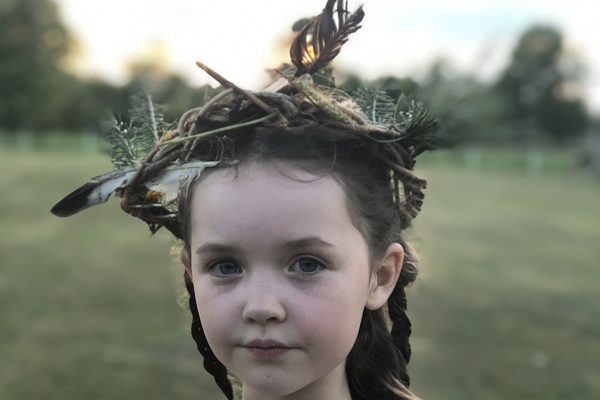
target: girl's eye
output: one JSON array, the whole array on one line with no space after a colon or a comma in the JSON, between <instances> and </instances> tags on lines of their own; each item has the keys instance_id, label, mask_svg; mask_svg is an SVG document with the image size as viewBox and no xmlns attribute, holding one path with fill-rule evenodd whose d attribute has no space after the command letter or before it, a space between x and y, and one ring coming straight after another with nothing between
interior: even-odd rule
<instances>
[{"instance_id":1,"label":"girl's eye","mask_svg":"<svg viewBox=\"0 0 600 400\"><path fill-rule=\"evenodd\" d=\"M219 276L226 276L236 274L238 274L242 272L240 265L236 262L231 260L222 260L211 263L209 267L210 272L214 275Z\"/></svg>"},{"instance_id":2,"label":"girl's eye","mask_svg":"<svg viewBox=\"0 0 600 400\"><path fill-rule=\"evenodd\" d=\"M305 257L299 259L291 266L290 270L304 274L314 274L320 271L325 268L321 262L314 258Z\"/></svg>"}]
</instances>

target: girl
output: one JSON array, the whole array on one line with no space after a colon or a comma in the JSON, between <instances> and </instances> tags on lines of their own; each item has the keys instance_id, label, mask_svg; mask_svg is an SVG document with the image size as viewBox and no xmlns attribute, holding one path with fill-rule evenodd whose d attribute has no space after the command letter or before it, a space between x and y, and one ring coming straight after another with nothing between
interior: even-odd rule
<instances>
[{"instance_id":1,"label":"girl","mask_svg":"<svg viewBox=\"0 0 600 400\"><path fill-rule=\"evenodd\" d=\"M410 323L406 314L405 287L416 279L416 256L402 236L421 207L425 182L413 176L414 158L431 145L429 138L436 128L435 121L413 104L403 112L381 93L362 92L355 100L337 91L331 93L312 83L310 76L333 58L349 34L357 30L363 14L361 9L350 16L338 0L338 23L332 25L335 0L328 1L323 13L311 21L292 45L292 60L297 68L296 78L285 78L260 93L250 93L232 84L204 65L198 64L227 89L203 106L189 111L181 117L178 127L163 134L142 161L126 166L94 180L60 201L51 212L63 217L104 201L115 191L125 211L147 222L153 232L163 226L184 242L181 254L192 317L192 335L204 360L204 365L229 400L235 398L229 374L242 380L242 400L287 399L370 400L417 398L410 393L407 366L410 356ZM153 136L161 129L155 122Z\"/></svg>"}]
</instances>

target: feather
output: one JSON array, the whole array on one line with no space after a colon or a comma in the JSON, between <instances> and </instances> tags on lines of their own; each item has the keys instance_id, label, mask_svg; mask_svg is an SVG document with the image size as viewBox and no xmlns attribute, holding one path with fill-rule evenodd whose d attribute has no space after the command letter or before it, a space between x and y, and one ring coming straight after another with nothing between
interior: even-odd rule
<instances>
[{"instance_id":1,"label":"feather","mask_svg":"<svg viewBox=\"0 0 600 400\"><path fill-rule=\"evenodd\" d=\"M61 217L68 217L90 207L106 202L112 193L129 180L134 174L136 170L134 167L126 167L106 174L95 177L89 182L72 192L56 204L51 210L52 214Z\"/></svg>"},{"instance_id":2,"label":"feather","mask_svg":"<svg viewBox=\"0 0 600 400\"><path fill-rule=\"evenodd\" d=\"M72 192L54 206L50 212L59 217L68 217L93 206L106 202L112 193L128 183L137 171L137 167L130 166L94 178L89 182ZM205 168L216 166L219 161L195 161L183 164L175 164L167 167L151 180L145 183L146 188L157 193L164 204L170 203L177 198L181 182L187 181L187 185L197 178Z\"/></svg>"},{"instance_id":3,"label":"feather","mask_svg":"<svg viewBox=\"0 0 600 400\"><path fill-rule=\"evenodd\" d=\"M173 165L168 167L163 170L153 179L145 183L146 188L152 191L159 193L163 204L169 204L178 197L180 186L183 182L187 182L187 187L194 180L198 178L204 169L208 167L213 167L217 165L217 161L210 162L206 161L199 161L178 165Z\"/></svg>"},{"instance_id":4,"label":"feather","mask_svg":"<svg viewBox=\"0 0 600 400\"><path fill-rule=\"evenodd\" d=\"M296 77L307 73L312 74L323 68L338 55L343 45L347 42L349 35L357 31L364 16L364 12L360 6L352 15L348 16L348 12L341 0L328 0L323 12L311 20L300 32L295 39L290 49L291 62L297 67ZM337 1L338 24L334 22L334 5Z\"/></svg>"}]
</instances>

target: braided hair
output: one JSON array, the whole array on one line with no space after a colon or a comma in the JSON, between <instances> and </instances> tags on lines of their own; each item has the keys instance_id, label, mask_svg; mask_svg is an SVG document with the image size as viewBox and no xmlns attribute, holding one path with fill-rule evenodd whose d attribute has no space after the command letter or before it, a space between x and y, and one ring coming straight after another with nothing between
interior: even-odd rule
<instances>
[{"instance_id":1,"label":"braided hair","mask_svg":"<svg viewBox=\"0 0 600 400\"><path fill-rule=\"evenodd\" d=\"M203 357L204 361L203 365L206 371L212 375L221 391L224 393L228 400L233 400L233 390L232 385L228 378L228 373L227 369L216 357L209 345L202 326L196 302L194 288L192 281L186 271L184 277L186 288L189 294L189 307L192 315L191 334L197 345L197 348Z\"/></svg>"}]
</instances>

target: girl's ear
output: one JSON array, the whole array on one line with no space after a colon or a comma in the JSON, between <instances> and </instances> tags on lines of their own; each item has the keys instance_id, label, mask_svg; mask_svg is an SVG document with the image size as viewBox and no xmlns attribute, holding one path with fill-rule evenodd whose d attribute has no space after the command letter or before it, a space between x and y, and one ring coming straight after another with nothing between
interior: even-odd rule
<instances>
[{"instance_id":1,"label":"girl's ear","mask_svg":"<svg viewBox=\"0 0 600 400\"><path fill-rule=\"evenodd\" d=\"M374 279L371 286L371 290L365 306L367 309L376 310L382 307L386 302L394 289L402 268L404 256L404 248L398 243L391 243L388 247L384 256L374 272Z\"/></svg>"},{"instance_id":2,"label":"girl's ear","mask_svg":"<svg viewBox=\"0 0 600 400\"><path fill-rule=\"evenodd\" d=\"M181 250L180 256L180 260L190 278L192 276L191 259L188 251L185 248Z\"/></svg>"}]
</instances>

